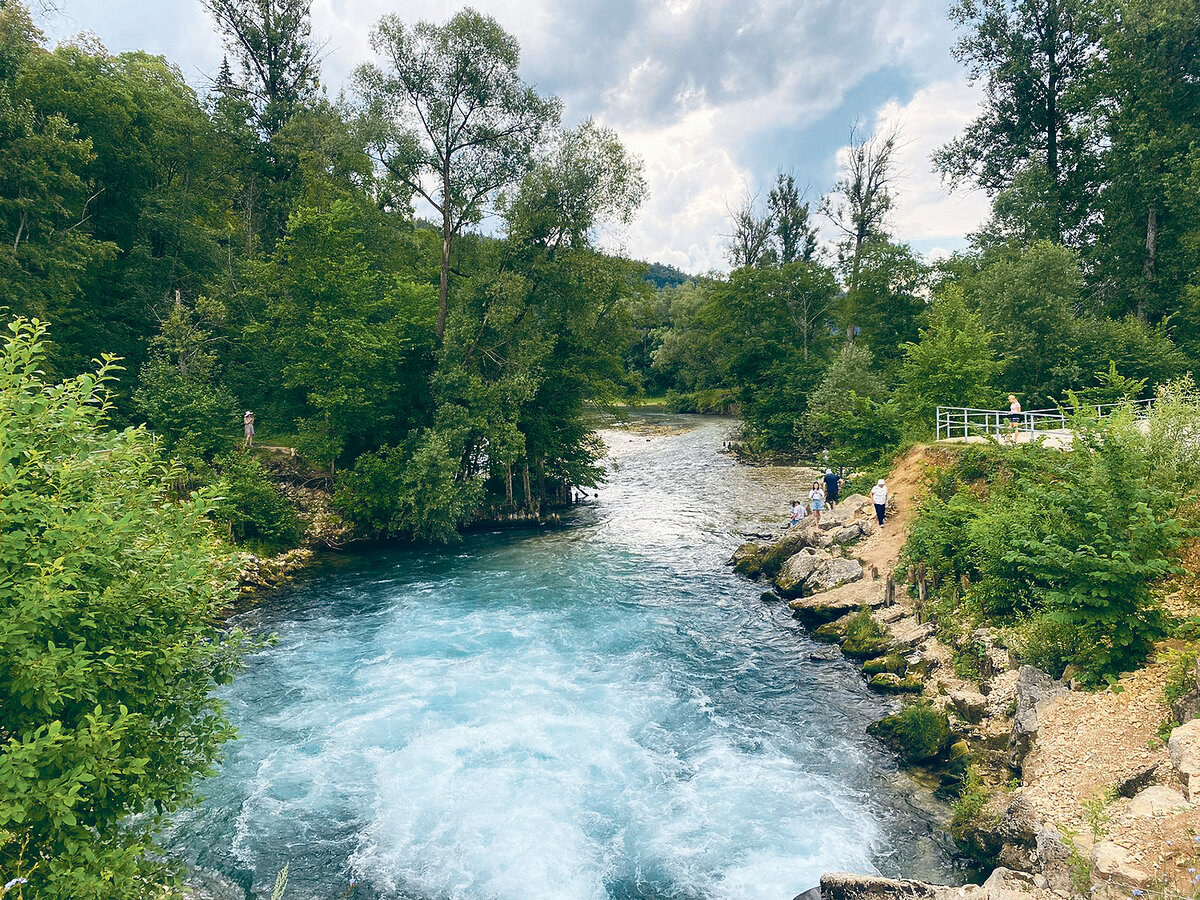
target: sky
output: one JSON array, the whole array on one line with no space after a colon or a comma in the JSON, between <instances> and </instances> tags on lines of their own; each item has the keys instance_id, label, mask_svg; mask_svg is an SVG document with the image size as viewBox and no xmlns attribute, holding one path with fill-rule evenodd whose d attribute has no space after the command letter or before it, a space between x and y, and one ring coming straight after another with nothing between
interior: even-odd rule
<instances>
[{"instance_id":1,"label":"sky","mask_svg":"<svg viewBox=\"0 0 1200 900\"><path fill-rule=\"evenodd\" d=\"M977 192L947 192L930 165L931 152L955 136L974 115L981 95L949 53L956 36L947 19L948 0L475 0L471 6L493 17L521 42L523 78L542 92L561 97L568 126L589 117L617 131L627 147L643 161L649 196L631 225L605 232L604 244L635 258L666 263L693 274L725 270L729 212L751 194L764 198L779 169L792 172L815 206L835 181L852 126L864 134L898 125L901 131L895 210L889 223L895 236L933 259L958 249L987 216L987 200ZM164 55L202 92L219 67L225 48L198 0L58 0L57 9L41 12L40 24L53 43L82 31L94 33L112 53L139 48ZM461 5L428 0L312 0L312 37L324 46L323 81L332 96L348 85L357 64L374 58L369 33L382 14L395 12L407 21L445 21ZM822 236L832 240L835 232L824 222Z\"/></svg>"}]
</instances>

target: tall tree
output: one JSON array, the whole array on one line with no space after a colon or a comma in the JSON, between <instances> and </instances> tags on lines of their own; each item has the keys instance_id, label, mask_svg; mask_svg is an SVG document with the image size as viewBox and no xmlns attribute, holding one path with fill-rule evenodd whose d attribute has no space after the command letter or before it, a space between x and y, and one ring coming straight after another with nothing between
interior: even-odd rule
<instances>
[{"instance_id":1,"label":"tall tree","mask_svg":"<svg viewBox=\"0 0 1200 900\"><path fill-rule=\"evenodd\" d=\"M1049 234L1039 236L1059 243L1067 236L1077 241L1093 190L1096 160L1096 132L1092 122L1095 103L1091 82L1098 63L1096 0L957 0L949 12L953 23L966 30L954 49L955 58L967 65L971 82L984 81L986 96L981 114L969 124L963 134L935 152L934 163L952 185L975 184L994 196L1012 185L1013 179L1032 165L1043 165L1049 182L1050 197Z\"/></svg>"},{"instance_id":2,"label":"tall tree","mask_svg":"<svg viewBox=\"0 0 1200 900\"><path fill-rule=\"evenodd\" d=\"M895 175L893 158L899 138L899 130L895 128L863 138L855 125L851 130L842 173L830 194L822 198L821 211L843 235L842 264L847 273L847 289L852 292L857 287L859 268L863 246L867 241L886 238L886 219L893 206L892 187Z\"/></svg>"},{"instance_id":3,"label":"tall tree","mask_svg":"<svg viewBox=\"0 0 1200 900\"><path fill-rule=\"evenodd\" d=\"M220 30L228 48L238 62L242 77L236 89L251 101L258 126L267 137L275 135L295 110L296 106L313 98L318 84L321 50L311 41L310 0L201 0ZM227 89L234 87L226 58L217 81Z\"/></svg>"},{"instance_id":4,"label":"tall tree","mask_svg":"<svg viewBox=\"0 0 1200 900\"><path fill-rule=\"evenodd\" d=\"M372 146L379 162L395 179L429 203L441 218L442 244L437 335L440 341L446 328L452 244L464 227L478 223L499 191L516 184L530 168L535 150L560 117L560 102L542 97L520 79L519 72L519 42L490 17L467 8L453 16L445 26L423 21L409 28L396 15L383 16L372 34L372 47L386 58L387 69L368 63L356 72L357 87L381 126Z\"/></svg>"},{"instance_id":5,"label":"tall tree","mask_svg":"<svg viewBox=\"0 0 1200 900\"><path fill-rule=\"evenodd\" d=\"M774 185L768 195L768 208L773 227L779 265L786 265L798 260L808 262L812 260L817 250L817 231L811 224L809 203L804 199L804 194L797 187L794 176L790 173L779 172Z\"/></svg>"},{"instance_id":6,"label":"tall tree","mask_svg":"<svg viewBox=\"0 0 1200 900\"><path fill-rule=\"evenodd\" d=\"M759 266L768 260L771 249L771 240L774 222L771 212L761 212L758 196L747 191L736 208L727 209L733 230L727 237L727 258L734 269L750 266Z\"/></svg>"},{"instance_id":7,"label":"tall tree","mask_svg":"<svg viewBox=\"0 0 1200 900\"><path fill-rule=\"evenodd\" d=\"M1097 276L1098 293L1110 314L1132 313L1144 321L1157 322L1180 310L1181 287L1195 266L1195 245L1189 235L1200 228L1194 189L1188 185L1191 166L1188 150L1200 144L1200 4L1196 0L1120 0L1102 24L1103 67L1100 82L1108 111L1105 130L1109 145L1104 155L1103 185L1098 204L1102 217L1097 225L1095 245L1089 255Z\"/></svg>"}]
</instances>

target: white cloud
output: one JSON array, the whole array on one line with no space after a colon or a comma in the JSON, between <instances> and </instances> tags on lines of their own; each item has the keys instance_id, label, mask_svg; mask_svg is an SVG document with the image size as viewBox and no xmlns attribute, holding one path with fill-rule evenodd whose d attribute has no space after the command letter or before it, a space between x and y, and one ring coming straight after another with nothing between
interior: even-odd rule
<instances>
[{"instance_id":1,"label":"white cloud","mask_svg":"<svg viewBox=\"0 0 1200 900\"><path fill-rule=\"evenodd\" d=\"M623 234L624 249L633 256L669 262L694 272L725 266L722 233L728 230L727 206L738 203L746 189L764 190L778 166L794 167L799 179L821 192L834 167L831 151L852 121L892 91L901 98L878 109L879 122L902 119L908 141L900 155L905 178L900 182L895 227L901 237L926 246L950 246L979 223L985 205L976 196L947 197L929 170L928 152L960 130L974 110L976 99L962 81L945 80L956 70L948 52L953 36L940 8L925 0L892 0L884 4L815 0L492 0L410 0L398 10L394 0L313 0L313 37L325 46L324 81L334 96L358 64L372 58L368 35L382 14L399 11L404 20L443 22L467 3L493 17L521 42L523 75L541 90L563 98L567 125L591 116L616 129L645 163L650 197L638 220ZM220 42L196 0L71 0L73 28L92 28L115 50L142 47L171 56L196 85L220 63Z\"/></svg>"},{"instance_id":2,"label":"white cloud","mask_svg":"<svg viewBox=\"0 0 1200 900\"><path fill-rule=\"evenodd\" d=\"M925 242L960 237L978 229L988 217L991 208L985 193L977 190L961 190L951 193L941 182L932 165L932 155L936 149L959 134L978 111L982 91L961 79L935 82L919 90L907 104L888 102L877 112L876 135L899 126L901 139L895 158L897 175L895 208L891 222L895 233L904 241Z\"/></svg>"}]
</instances>

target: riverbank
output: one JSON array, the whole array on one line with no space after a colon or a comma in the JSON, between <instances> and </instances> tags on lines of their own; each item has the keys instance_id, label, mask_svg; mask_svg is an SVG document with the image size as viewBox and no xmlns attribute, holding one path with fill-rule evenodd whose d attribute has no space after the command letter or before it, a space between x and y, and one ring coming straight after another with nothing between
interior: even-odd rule
<instances>
[{"instance_id":1,"label":"riverbank","mask_svg":"<svg viewBox=\"0 0 1200 900\"><path fill-rule=\"evenodd\" d=\"M1132 892L1154 892L1160 896L1193 896L1200 877L1200 720L1189 720L1200 708L1200 669L1194 647L1177 640L1163 643L1155 659L1101 691L1084 691L1076 681L1058 681L1030 666L1018 666L997 631L982 627L949 639L921 615L919 574L894 573L928 470L943 463L941 448L917 448L898 461L889 479L891 502L886 526L876 530L865 507L822 521L831 527L785 536L775 543L743 545L730 561L743 573L773 583L763 600L787 599L795 615L815 635L840 645L845 656L859 660L872 688L907 697L900 710L870 729L911 763L937 773L948 798L957 797L953 830L959 846L993 868L993 875L980 887L955 888L834 873L821 880L824 900L860 900L893 897L1127 897ZM820 553L845 561L843 572L862 571L843 584L827 584L813 560ZM1196 614L1194 591L1175 591L1172 611L1178 618ZM835 541L847 528L842 518L861 523L862 537L846 542ZM1163 723L1186 722L1172 731Z\"/></svg>"}]
</instances>

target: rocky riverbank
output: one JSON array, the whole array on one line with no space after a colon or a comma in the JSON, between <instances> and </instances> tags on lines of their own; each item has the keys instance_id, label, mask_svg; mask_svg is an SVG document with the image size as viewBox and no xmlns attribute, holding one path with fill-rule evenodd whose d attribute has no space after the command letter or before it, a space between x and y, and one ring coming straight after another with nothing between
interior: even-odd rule
<instances>
[{"instance_id":1,"label":"rocky riverbank","mask_svg":"<svg viewBox=\"0 0 1200 900\"><path fill-rule=\"evenodd\" d=\"M764 582L763 602L786 602L814 637L839 646L843 655L860 661L871 689L899 696L897 711L869 729L908 762L937 774L943 798L956 801L952 829L960 848L994 871L983 885L961 888L834 873L822 878L819 894L826 900L882 900L886 898L1021 898L1128 897L1135 892L1194 896L1200 875L1200 720L1191 719L1200 708L1200 662L1163 649L1159 660L1103 691L1088 692L1013 659L999 633L983 627L944 643L935 623L921 620L916 587L893 575L906 534L906 524L923 487L925 467L938 461L920 448L901 461L889 479L892 499L884 528L876 528L868 498L852 495L822 517L820 529L808 523L773 540L743 544L729 561L739 573ZM960 676L954 664L969 644L973 670ZM1175 682L1175 710L1163 699L1166 682ZM1161 724L1172 719L1187 723L1168 733Z\"/></svg>"}]
</instances>

